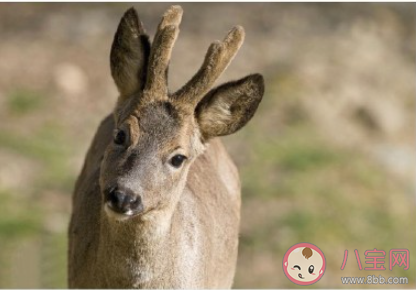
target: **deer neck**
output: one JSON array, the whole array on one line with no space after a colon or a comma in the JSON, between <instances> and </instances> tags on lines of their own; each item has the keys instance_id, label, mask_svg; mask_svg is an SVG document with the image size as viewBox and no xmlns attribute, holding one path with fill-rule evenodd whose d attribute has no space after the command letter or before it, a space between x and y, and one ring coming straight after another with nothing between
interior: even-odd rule
<instances>
[{"instance_id":1,"label":"deer neck","mask_svg":"<svg viewBox=\"0 0 416 290\"><path fill-rule=\"evenodd\" d=\"M120 285L124 285L129 288L134 287L146 287L152 284L153 281L157 280L168 267L172 267L173 261L169 258L171 255L171 243L173 242L172 225L172 220L171 216L148 219L140 222L134 219L125 221L117 221L107 217L103 211L101 221L100 241L97 258L97 263L101 265L104 277L112 277L107 280L114 282L114 276L118 277L118 282L123 284L107 285L107 286L120 288Z\"/></svg>"}]
</instances>

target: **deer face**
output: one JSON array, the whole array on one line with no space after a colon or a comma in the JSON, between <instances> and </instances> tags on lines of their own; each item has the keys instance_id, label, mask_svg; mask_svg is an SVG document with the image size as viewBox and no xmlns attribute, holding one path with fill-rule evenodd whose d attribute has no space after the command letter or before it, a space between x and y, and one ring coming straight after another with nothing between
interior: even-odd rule
<instances>
[{"instance_id":1,"label":"deer face","mask_svg":"<svg viewBox=\"0 0 416 290\"><path fill-rule=\"evenodd\" d=\"M257 74L218 87L210 90L213 84L235 55L242 43L244 36L243 28L237 27L231 30L223 42L214 42L209 49L202 67L194 77L176 93L170 94L167 88L167 70L172 48L178 34L183 9L173 5L164 15L157 31L152 47L134 9L128 10L122 18L115 36L111 52L111 72L120 93L114 115L116 126L112 142L108 146L101 165L100 181L105 211L118 219L124 219L138 215L143 217L150 212L158 212L173 208L176 204L185 186L189 167L202 151L210 138L234 133L250 120L262 98L264 89L263 78Z\"/></svg>"},{"instance_id":2,"label":"deer face","mask_svg":"<svg viewBox=\"0 0 416 290\"><path fill-rule=\"evenodd\" d=\"M103 190L106 209L118 214L120 218L137 214L144 214L150 211L165 209L176 202L178 195L183 189L190 164L202 151L203 147L193 116L183 112L167 101L156 101L138 107L118 120L112 143L108 147L104 159L102 169Z\"/></svg>"}]
</instances>

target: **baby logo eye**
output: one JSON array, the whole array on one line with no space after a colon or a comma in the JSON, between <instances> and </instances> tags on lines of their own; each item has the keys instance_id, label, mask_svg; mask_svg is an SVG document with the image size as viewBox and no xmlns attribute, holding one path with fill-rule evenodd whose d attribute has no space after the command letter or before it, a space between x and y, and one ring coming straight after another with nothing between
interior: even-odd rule
<instances>
[{"instance_id":1,"label":"baby logo eye","mask_svg":"<svg viewBox=\"0 0 416 290\"><path fill-rule=\"evenodd\" d=\"M326 264L325 257L321 249L314 245L309 243L298 243L289 248L285 254L283 260L283 270L287 278L292 282L298 285L304 286L313 284L319 281L322 277L325 271L325 266Z\"/></svg>"}]
</instances>

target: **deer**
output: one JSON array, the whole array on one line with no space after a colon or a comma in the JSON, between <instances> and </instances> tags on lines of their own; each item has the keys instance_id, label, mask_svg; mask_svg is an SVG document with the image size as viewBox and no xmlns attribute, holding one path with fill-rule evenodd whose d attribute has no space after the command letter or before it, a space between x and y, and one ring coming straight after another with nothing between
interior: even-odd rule
<instances>
[{"instance_id":1,"label":"deer","mask_svg":"<svg viewBox=\"0 0 416 290\"><path fill-rule=\"evenodd\" d=\"M172 50L178 35L183 12L181 6L172 6L164 13L151 44L135 8L129 8L121 18L111 47L110 58L111 74L119 93L115 108L100 124L87 153L82 170L76 182L72 200L72 213L69 227L68 282L70 288L231 288L234 278L237 261L241 198L241 188L238 170L218 137L232 134L247 124L257 110L264 93L264 80L261 74L251 74L241 79L213 87L215 82L231 62L244 41L244 30L240 25L231 29L223 40L211 43L199 71L174 94L168 90L168 68Z\"/></svg>"}]
</instances>

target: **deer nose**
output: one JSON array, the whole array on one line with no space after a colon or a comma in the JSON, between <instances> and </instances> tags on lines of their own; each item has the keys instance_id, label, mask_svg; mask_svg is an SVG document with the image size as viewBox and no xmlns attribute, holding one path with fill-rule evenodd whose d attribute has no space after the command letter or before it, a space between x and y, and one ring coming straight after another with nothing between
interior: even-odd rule
<instances>
[{"instance_id":1,"label":"deer nose","mask_svg":"<svg viewBox=\"0 0 416 290\"><path fill-rule=\"evenodd\" d=\"M106 198L106 202L109 207L114 211L118 213L128 215L132 215L140 213L143 209L142 201L140 196L133 193L132 192L115 187L107 191Z\"/></svg>"}]
</instances>

